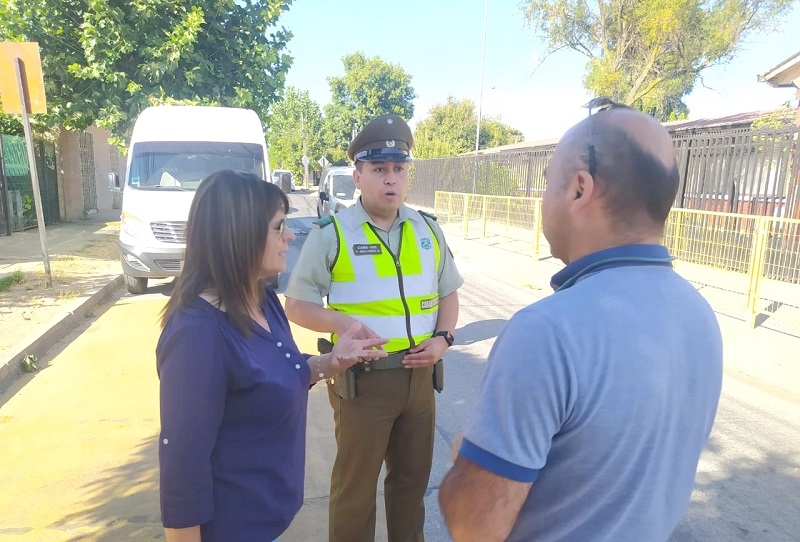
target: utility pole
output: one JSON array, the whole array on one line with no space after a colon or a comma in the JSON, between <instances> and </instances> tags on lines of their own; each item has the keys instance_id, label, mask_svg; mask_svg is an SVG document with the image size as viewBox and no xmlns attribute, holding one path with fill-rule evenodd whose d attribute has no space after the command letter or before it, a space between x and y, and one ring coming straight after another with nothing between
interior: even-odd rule
<instances>
[{"instance_id":1,"label":"utility pole","mask_svg":"<svg viewBox=\"0 0 800 542\"><path fill-rule=\"evenodd\" d=\"M306 134L305 129L304 118L304 114L301 109L301 126L302 134L303 156L302 162L304 166L304 187L306 188L310 186L308 181L309 171L308 172L309 160L307 154Z\"/></svg>"},{"instance_id":2,"label":"utility pole","mask_svg":"<svg viewBox=\"0 0 800 542\"><path fill-rule=\"evenodd\" d=\"M478 157L482 106L483 84L484 78L485 56L486 35L487 31L489 1L486 0L485 7L484 28L482 52L481 72L480 83L480 91L478 103L478 110L476 134L475 145L475 166L473 180L473 185L472 194L476 193L477 186L478 164Z\"/></svg>"}]
</instances>

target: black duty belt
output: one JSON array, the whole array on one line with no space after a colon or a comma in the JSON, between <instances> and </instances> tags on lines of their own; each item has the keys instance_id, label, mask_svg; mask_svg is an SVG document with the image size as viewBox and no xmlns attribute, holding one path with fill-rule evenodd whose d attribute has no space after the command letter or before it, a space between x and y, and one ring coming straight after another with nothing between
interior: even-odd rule
<instances>
[{"instance_id":1,"label":"black duty belt","mask_svg":"<svg viewBox=\"0 0 800 542\"><path fill-rule=\"evenodd\" d=\"M408 352L408 350L399 351L391 353L386 357L371 361L367 361L357 364L358 371L359 370L367 371L374 370L395 369L404 367L402 360Z\"/></svg>"}]
</instances>

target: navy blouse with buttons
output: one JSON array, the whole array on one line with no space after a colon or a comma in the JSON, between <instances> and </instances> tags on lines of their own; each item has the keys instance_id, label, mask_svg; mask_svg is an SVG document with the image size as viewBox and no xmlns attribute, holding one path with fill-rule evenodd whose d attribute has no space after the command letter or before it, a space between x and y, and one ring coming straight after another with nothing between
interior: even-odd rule
<instances>
[{"instance_id":1,"label":"navy blouse with buttons","mask_svg":"<svg viewBox=\"0 0 800 542\"><path fill-rule=\"evenodd\" d=\"M188 308L172 317L163 330L156 349L157 365L160 381L161 431L159 443L161 512L163 525L168 528L183 528L201 524L202 541L262 542L276 538L287 528L302 504L304 476L306 417L310 372L305 355L300 353L291 335L289 324L277 295L268 289L262 307L271 333L253 323L251 335L246 339L228 320L226 314L199 298Z\"/></svg>"}]
</instances>

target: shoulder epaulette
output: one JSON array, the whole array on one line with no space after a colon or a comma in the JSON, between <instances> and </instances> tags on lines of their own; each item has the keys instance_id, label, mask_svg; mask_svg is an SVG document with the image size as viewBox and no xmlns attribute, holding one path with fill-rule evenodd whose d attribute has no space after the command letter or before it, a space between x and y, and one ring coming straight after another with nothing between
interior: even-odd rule
<instances>
[{"instance_id":1,"label":"shoulder epaulette","mask_svg":"<svg viewBox=\"0 0 800 542\"><path fill-rule=\"evenodd\" d=\"M419 213L425 217L431 218L432 220L437 221L437 217L434 214L430 213L420 210L418 210Z\"/></svg>"},{"instance_id":2,"label":"shoulder epaulette","mask_svg":"<svg viewBox=\"0 0 800 542\"><path fill-rule=\"evenodd\" d=\"M333 223L334 219L334 218L330 216L326 216L326 217L320 219L314 222L319 228L323 228Z\"/></svg>"}]
</instances>

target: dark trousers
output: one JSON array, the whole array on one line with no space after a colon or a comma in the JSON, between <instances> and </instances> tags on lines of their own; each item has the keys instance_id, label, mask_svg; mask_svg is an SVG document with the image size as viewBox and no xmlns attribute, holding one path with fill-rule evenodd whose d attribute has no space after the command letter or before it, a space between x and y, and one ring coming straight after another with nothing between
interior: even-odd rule
<instances>
[{"instance_id":1,"label":"dark trousers","mask_svg":"<svg viewBox=\"0 0 800 542\"><path fill-rule=\"evenodd\" d=\"M388 542L424 542L424 499L432 464L435 417L435 401L432 383L432 367L418 369L360 370L356 376L356 398L342 401L328 384L329 397L334 413L337 454L332 472L329 511L329 542L373 542L375 535L377 482L383 462L387 462L384 490L388 535Z\"/></svg>"}]
</instances>

